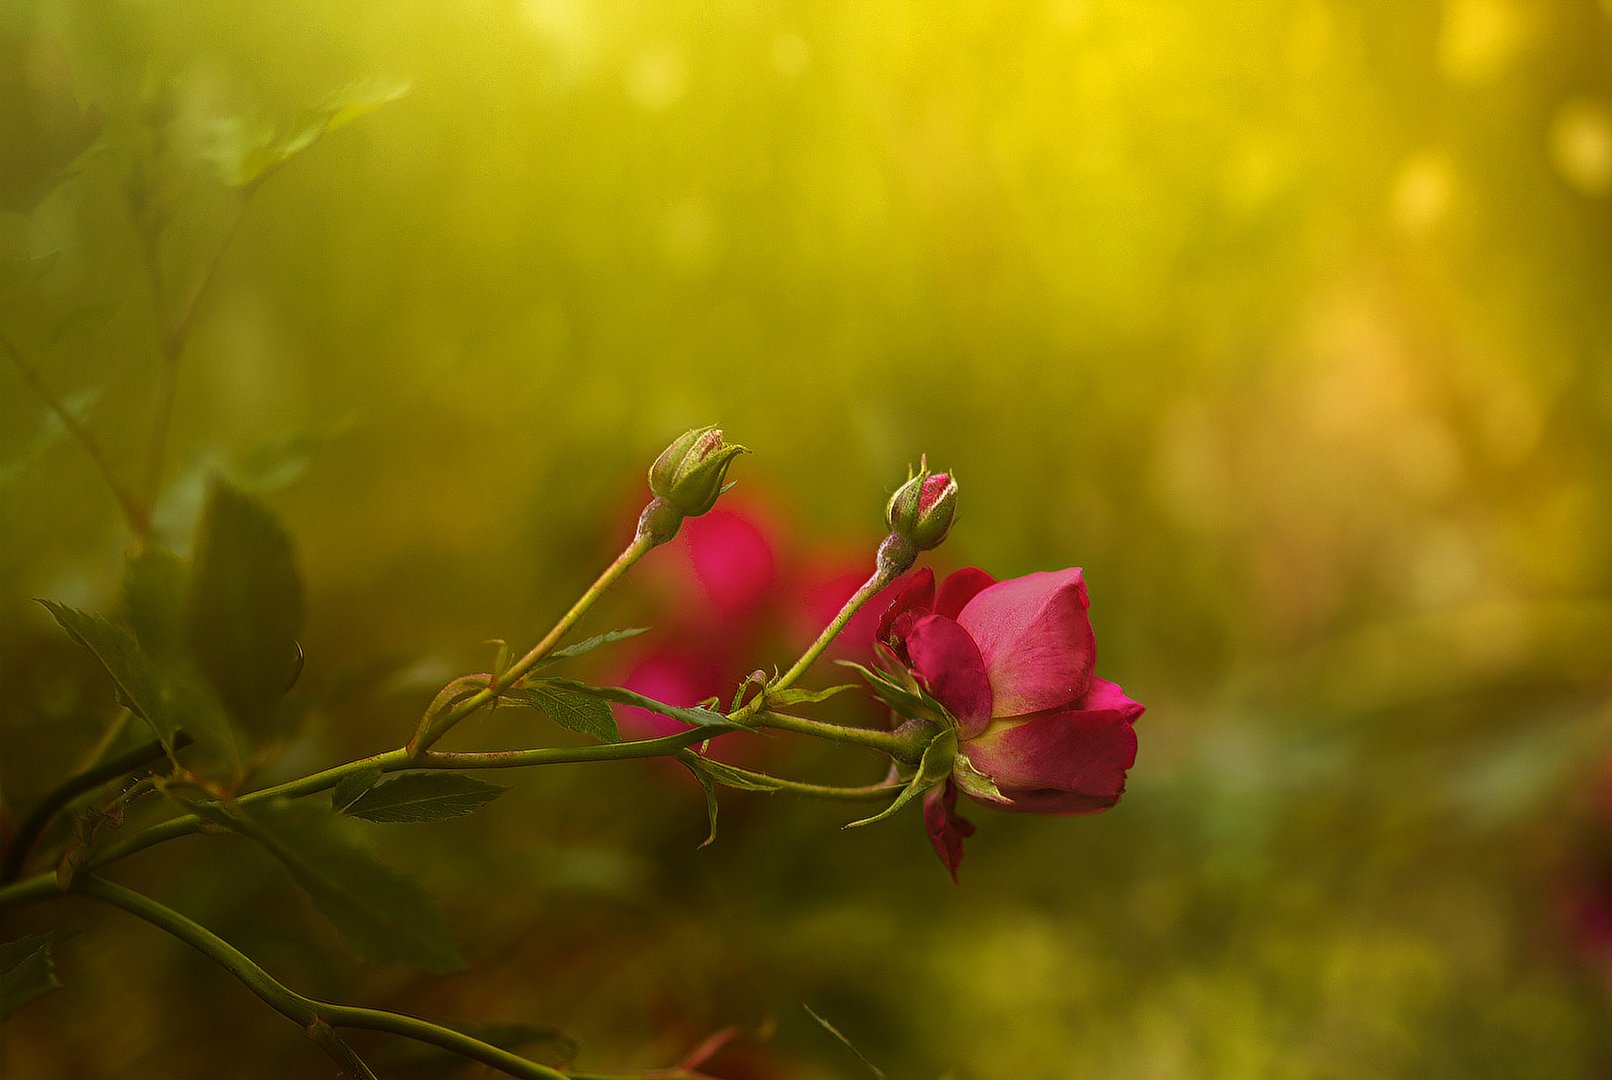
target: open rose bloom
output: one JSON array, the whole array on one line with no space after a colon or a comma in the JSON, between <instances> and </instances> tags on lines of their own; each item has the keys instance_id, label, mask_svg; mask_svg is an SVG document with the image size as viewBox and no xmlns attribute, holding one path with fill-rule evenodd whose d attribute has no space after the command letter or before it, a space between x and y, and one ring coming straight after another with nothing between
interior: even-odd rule
<instances>
[{"instance_id":1,"label":"open rose bloom","mask_svg":"<svg viewBox=\"0 0 1612 1080\"><path fill-rule=\"evenodd\" d=\"M960 749L950 777L925 796L925 820L935 849L955 877L964 839L974 828L954 812L958 791L1002 810L1060 814L1088 814L1109 808L1119 800L1137 749L1133 723L1144 710L1115 684L1095 677L1096 641L1087 613L1089 601L1080 569L1038 573L1000 582L975 567L954 572L936 589L933 573L923 568L907 578L881 621L877 638L955 720Z\"/></svg>"}]
</instances>

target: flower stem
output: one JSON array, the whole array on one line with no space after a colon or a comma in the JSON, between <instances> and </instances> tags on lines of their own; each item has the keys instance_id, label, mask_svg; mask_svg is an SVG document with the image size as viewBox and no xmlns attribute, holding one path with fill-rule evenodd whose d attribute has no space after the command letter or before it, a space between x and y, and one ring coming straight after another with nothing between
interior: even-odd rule
<instances>
[{"instance_id":1,"label":"flower stem","mask_svg":"<svg viewBox=\"0 0 1612 1080\"><path fill-rule=\"evenodd\" d=\"M374 1077L331 1028L350 1027L386 1032L445 1049L523 1080L567 1080L565 1074L441 1025L402 1014L324 1002L298 994L277 981L250 958L211 931L178 912L139 893L100 878L84 876L75 883L74 891L117 907L181 939L232 974L265 1003L297 1024L356 1080Z\"/></svg>"},{"instance_id":2,"label":"flower stem","mask_svg":"<svg viewBox=\"0 0 1612 1080\"><path fill-rule=\"evenodd\" d=\"M824 785L792 780L766 773L722 763L722 773L742 777L770 790L786 791L829 799L852 800L875 799L888 795L898 794L905 785L882 783L860 786L844 786ZM719 774L711 776L713 782L732 787ZM695 757L690 751L678 755L679 760L685 760Z\"/></svg>"},{"instance_id":3,"label":"flower stem","mask_svg":"<svg viewBox=\"0 0 1612 1080\"><path fill-rule=\"evenodd\" d=\"M439 718L427 712L410 743L407 752L419 756L463 719L497 698L553 651L564 637L608 588L655 545L651 537L640 535L633 540L565 614L539 643L481 690L461 700Z\"/></svg>"},{"instance_id":4,"label":"flower stem","mask_svg":"<svg viewBox=\"0 0 1612 1080\"><path fill-rule=\"evenodd\" d=\"M882 569L876 571L852 596L814 642L801 656L789 670L767 685L767 690L782 690L794 684L810 667L851 619L864 603L889 584L889 577Z\"/></svg>"},{"instance_id":5,"label":"flower stem","mask_svg":"<svg viewBox=\"0 0 1612 1080\"><path fill-rule=\"evenodd\" d=\"M59 419L65 429L80 445L90 458L119 506L131 530L137 537L144 538L150 531L150 508L141 502L117 474L103 450L83 425L49 389L37 369L10 339L0 333L0 346L29 387Z\"/></svg>"},{"instance_id":6,"label":"flower stem","mask_svg":"<svg viewBox=\"0 0 1612 1080\"><path fill-rule=\"evenodd\" d=\"M854 727L810 719L766 710L754 714L753 725L795 732L838 742L859 745L879 750L902 761L915 763L921 758L923 747L920 743L896 732Z\"/></svg>"}]
</instances>

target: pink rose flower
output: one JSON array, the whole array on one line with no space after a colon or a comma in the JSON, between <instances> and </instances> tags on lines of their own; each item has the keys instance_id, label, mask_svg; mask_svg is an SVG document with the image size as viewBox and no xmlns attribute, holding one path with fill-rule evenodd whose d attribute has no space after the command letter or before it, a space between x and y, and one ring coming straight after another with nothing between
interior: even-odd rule
<instances>
[{"instance_id":1,"label":"pink rose flower","mask_svg":"<svg viewBox=\"0 0 1612 1080\"><path fill-rule=\"evenodd\" d=\"M1089 602L1080 569L1044 572L1000 582L975 567L951 574L936 591L933 573L923 568L905 580L878 626L878 637L956 720L960 750L951 777L925 797L925 820L934 847L955 878L964 839L974 828L954 811L958 791L1002 810L1058 814L1089 814L1112 807L1119 801L1137 746L1132 724L1145 708L1127 697L1118 685L1095 677L1096 641L1087 613Z\"/></svg>"}]
</instances>

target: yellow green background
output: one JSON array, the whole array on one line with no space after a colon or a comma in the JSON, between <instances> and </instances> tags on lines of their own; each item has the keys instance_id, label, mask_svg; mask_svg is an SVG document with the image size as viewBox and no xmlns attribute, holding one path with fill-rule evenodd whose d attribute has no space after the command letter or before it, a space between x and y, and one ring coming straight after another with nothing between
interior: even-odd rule
<instances>
[{"instance_id":1,"label":"yellow green background","mask_svg":"<svg viewBox=\"0 0 1612 1080\"><path fill-rule=\"evenodd\" d=\"M4 221L0 319L131 477L140 471L158 370L151 305L119 187L149 143L148 103L170 96L168 174L178 208L163 255L178 280L195 272L227 218L230 197L205 159L221 120L286 121L357 78L409 92L307 149L258 191L222 264L183 364L159 533L182 545L211 470L246 478L289 523L307 581L309 726L277 776L397 745L445 678L485 666L489 637L530 644L615 552L654 454L685 427L715 422L755 450L733 475L792 521L797 545L873 550L883 501L921 452L960 478L960 517L936 565L980 564L1000 576L1083 565L1104 674L1148 706L1127 796L1114 812L1075 820L983 812L957 887L934 860L915 815L847 833L847 807L733 794L709 849L698 791L641 765L529 772L478 818L377 836L389 859L418 873L449 913L472 967L447 979L359 966L270 864L217 838L185 839L119 867L121 877L208 923L299 990L445 1017L557 1023L596 1068L661 1065L723 1025L771 1028L769 1077L865 1075L799 1008L807 1001L893 1078L1596 1076L1612 1067L1608 953L1584 945L1571 912L1585 883L1612 871L1605 777L1612 736L1612 6L1587 0L960 3L216 2L25 2L0 13L0 31L67 59L66 93L106 114L99 140L59 189ZM112 703L95 672L29 597L112 611L128 533L87 460L10 368L0 375L0 782L15 815L88 753ZM219 971L145 926L77 904L58 991L0 1028L0 1074L10 1077L324 1075L318 1050ZM871 759L800 745L801 772L864 784ZM629 580L589 625L622 625L646 609ZM475 733L515 744L548 737L529 713ZM7 918L5 938L52 922L44 908Z\"/></svg>"}]
</instances>

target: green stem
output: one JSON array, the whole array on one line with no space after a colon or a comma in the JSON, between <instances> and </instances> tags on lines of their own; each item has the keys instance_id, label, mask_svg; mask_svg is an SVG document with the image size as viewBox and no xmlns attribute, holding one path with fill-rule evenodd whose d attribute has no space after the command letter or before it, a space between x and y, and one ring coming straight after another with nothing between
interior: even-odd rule
<instances>
[{"instance_id":1,"label":"green stem","mask_svg":"<svg viewBox=\"0 0 1612 1080\"><path fill-rule=\"evenodd\" d=\"M846 603L815 641L787 672L767 685L767 690L782 690L794 684L810 667L851 619L864 603L889 584L890 578L883 570L877 570Z\"/></svg>"},{"instance_id":2,"label":"green stem","mask_svg":"<svg viewBox=\"0 0 1612 1080\"><path fill-rule=\"evenodd\" d=\"M921 758L923 746L914 739L889 731L853 727L799 717L762 709L753 717L752 726L765 727L805 734L837 742L854 744L876 749L900 760L915 763Z\"/></svg>"},{"instance_id":3,"label":"green stem","mask_svg":"<svg viewBox=\"0 0 1612 1080\"><path fill-rule=\"evenodd\" d=\"M84 876L75 883L74 891L116 906L186 942L232 974L265 1003L300 1026L351 1075L369 1076L368 1070L354 1074L351 1063L357 1057L330 1031L330 1027L350 1027L386 1032L445 1049L523 1080L568 1080L565 1074L430 1021L395 1013L336 1004L309 998L285 987L243 953L206 928L183 915L139 893L100 878Z\"/></svg>"},{"instance_id":4,"label":"green stem","mask_svg":"<svg viewBox=\"0 0 1612 1080\"><path fill-rule=\"evenodd\" d=\"M825 785L793 780L724 763L720 773L735 774L772 790L786 791L824 798L846 800L876 799L887 795L898 794L906 785L882 783L859 786L843 786ZM731 787L736 786L725 782L721 774L710 775L712 782ZM686 761L697 756L689 752L677 755L680 760Z\"/></svg>"},{"instance_id":5,"label":"green stem","mask_svg":"<svg viewBox=\"0 0 1612 1080\"><path fill-rule=\"evenodd\" d=\"M510 751L466 752L431 752L411 757L406 749L400 748L353 761L310 775L240 796L238 802L249 803L276 798L297 798L330 789L345 777L373 767L384 773L403 771L509 768L545 765L629 760L671 755L683 748L712 736L710 731L697 729L655 739L572 747L539 748ZM205 821L194 814L177 817L145 829L108 846L85 863L85 872L96 870L158 844L199 831ZM12 893L16 886L0 887L0 909L24 901L24 896ZM41 877L53 881L53 875L47 874ZM25 899L38 899L30 892Z\"/></svg>"},{"instance_id":6,"label":"green stem","mask_svg":"<svg viewBox=\"0 0 1612 1080\"><path fill-rule=\"evenodd\" d=\"M539 643L481 690L460 701L439 718L427 713L410 744L409 752L420 755L463 719L496 699L552 652L566 635L607 589L655 545L651 537L640 535L634 539L562 617Z\"/></svg>"},{"instance_id":7,"label":"green stem","mask_svg":"<svg viewBox=\"0 0 1612 1080\"><path fill-rule=\"evenodd\" d=\"M19 827L0 871L0 883L14 881L20 873L33 846L59 812L79 797L146 766L163 760L168 753L160 742L155 741L120 756L97 765L65 781L46 795ZM175 740L175 750L190 743L190 738L180 733Z\"/></svg>"}]
</instances>

